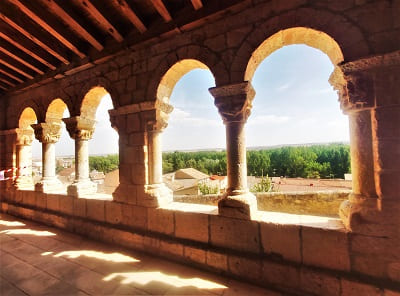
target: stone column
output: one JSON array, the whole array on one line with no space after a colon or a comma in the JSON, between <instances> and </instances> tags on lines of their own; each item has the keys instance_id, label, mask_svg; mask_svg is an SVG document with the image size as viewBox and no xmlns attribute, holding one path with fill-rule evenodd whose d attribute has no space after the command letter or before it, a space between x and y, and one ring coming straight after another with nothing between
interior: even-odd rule
<instances>
[{"instance_id":1,"label":"stone column","mask_svg":"<svg viewBox=\"0 0 400 296\"><path fill-rule=\"evenodd\" d=\"M211 88L210 93L214 96L216 105L226 127L227 170L228 184L227 191L222 200L218 203L219 215L241 219L250 219L257 212L257 204L256 197L250 193L247 187L247 174L245 133L244 126L251 111L252 101L256 94L249 81L237 84L229 85L219 87Z\"/></svg>"},{"instance_id":2,"label":"stone column","mask_svg":"<svg viewBox=\"0 0 400 296\"><path fill-rule=\"evenodd\" d=\"M374 172L374 159L372 135L373 135L371 120L371 111L374 107L374 93L372 76L366 71L355 71L347 69L344 64L342 75L342 81L334 86L339 92L340 101L343 112L349 116L350 138L351 165L352 175L352 193L347 201L343 202L339 210L339 214L344 224L348 229L359 232L365 232L368 227L367 222L372 213L377 212L379 200L376 191Z\"/></svg>"},{"instance_id":3,"label":"stone column","mask_svg":"<svg viewBox=\"0 0 400 296\"><path fill-rule=\"evenodd\" d=\"M55 144L59 139L61 135L61 120L54 119L49 122L44 123L34 124L32 126L35 132L35 136L42 144L42 160L43 164L42 169L42 177L41 181L35 184L35 191L46 192L59 191L63 189L62 183L58 179L56 176L56 165L55 148Z\"/></svg>"},{"instance_id":4,"label":"stone column","mask_svg":"<svg viewBox=\"0 0 400 296\"><path fill-rule=\"evenodd\" d=\"M167 204L173 200L172 191L163 183L162 174L162 151L161 140L163 128L166 128L169 114L174 108L166 102L154 101L124 106L109 112L112 126L118 131L120 139L119 146L120 163L119 167L120 173L119 185L113 194L113 198L118 202L132 204L144 207L158 207Z\"/></svg>"},{"instance_id":5,"label":"stone column","mask_svg":"<svg viewBox=\"0 0 400 296\"><path fill-rule=\"evenodd\" d=\"M169 114L172 112L173 108L168 102L157 101L155 105L155 109L143 110L141 114L142 121L145 122L145 132L147 136L148 158L148 183L145 187L145 199L144 197L145 204L159 206L167 204L173 201L173 192L163 183L162 160L162 132L168 125Z\"/></svg>"},{"instance_id":6,"label":"stone column","mask_svg":"<svg viewBox=\"0 0 400 296\"><path fill-rule=\"evenodd\" d=\"M32 147L33 135L34 133L32 128L28 128L22 129L16 129L17 134L16 147L16 157L17 159L16 164L17 168L16 177L14 184L14 188L21 190L33 190L34 185L32 175Z\"/></svg>"},{"instance_id":7,"label":"stone column","mask_svg":"<svg viewBox=\"0 0 400 296\"><path fill-rule=\"evenodd\" d=\"M87 118L78 116L74 117L62 119L64 122L71 138L75 140L75 180L67 189L69 195L77 197L87 194L93 194L97 192L97 184L90 181L89 174L89 161L88 142L92 137L95 127L95 121Z\"/></svg>"}]
</instances>

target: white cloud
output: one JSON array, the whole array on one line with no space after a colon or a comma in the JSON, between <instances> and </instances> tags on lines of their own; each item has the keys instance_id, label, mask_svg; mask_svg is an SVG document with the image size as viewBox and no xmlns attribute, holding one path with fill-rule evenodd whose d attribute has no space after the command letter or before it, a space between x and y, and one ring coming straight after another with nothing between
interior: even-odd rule
<instances>
[{"instance_id":1,"label":"white cloud","mask_svg":"<svg viewBox=\"0 0 400 296\"><path fill-rule=\"evenodd\" d=\"M283 84L275 89L278 91L281 92L287 90L291 85L291 83L286 83L284 84Z\"/></svg>"},{"instance_id":2,"label":"white cloud","mask_svg":"<svg viewBox=\"0 0 400 296\"><path fill-rule=\"evenodd\" d=\"M214 127L223 124L221 119L220 121L213 119L201 118L193 116L188 112L180 109L178 108L174 108L174 110L171 114L169 121L169 126L172 127L176 127L182 125L188 126L190 125L194 127Z\"/></svg>"},{"instance_id":3,"label":"white cloud","mask_svg":"<svg viewBox=\"0 0 400 296\"><path fill-rule=\"evenodd\" d=\"M270 114L272 115L263 115L252 117L249 118L248 123L250 125L259 125L270 124L268 125L275 124L281 124L289 121L290 118L287 116L282 116L276 115Z\"/></svg>"}]
</instances>

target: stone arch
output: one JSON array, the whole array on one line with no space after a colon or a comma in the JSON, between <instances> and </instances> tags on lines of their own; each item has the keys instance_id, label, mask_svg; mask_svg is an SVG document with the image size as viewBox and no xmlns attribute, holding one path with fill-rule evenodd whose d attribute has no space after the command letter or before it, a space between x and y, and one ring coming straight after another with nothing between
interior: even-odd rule
<instances>
[{"instance_id":1,"label":"stone arch","mask_svg":"<svg viewBox=\"0 0 400 296\"><path fill-rule=\"evenodd\" d=\"M85 118L92 119L90 120L95 120L96 114L97 109L103 97L109 93L104 87L100 86L94 86L87 92L83 98L81 105L80 111L80 115ZM115 109L115 107L114 100L113 101L113 105ZM111 98L113 98L112 95Z\"/></svg>"},{"instance_id":2,"label":"stone arch","mask_svg":"<svg viewBox=\"0 0 400 296\"><path fill-rule=\"evenodd\" d=\"M193 63L191 68L188 63L185 61L182 67L186 66L190 69L183 73L180 77L192 70L197 69L195 68L209 69L214 77L216 86L229 83L229 77L226 65L221 60L215 53L206 48L194 45L179 48L174 52L169 54L164 58L161 61L155 68L152 75L149 79L146 94L147 101L153 101L157 99L157 94L160 84L168 71L177 64L185 60L197 61L197 64ZM201 64L205 66L200 66Z\"/></svg>"},{"instance_id":3,"label":"stone arch","mask_svg":"<svg viewBox=\"0 0 400 296\"><path fill-rule=\"evenodd\" d=\"M42 113L43 113L40 107L36 102L32 100L29 100L20 105L17 114L16 112L17 116L12 120L11 126L14 127L20 127L20 120L25 110L29 108L30 109L34 112L36 120L39 122L42 121L43 118Z\"/></svg>"},{"instance_id":4,"label":"stone arch","mask_svg":"<svg viewBox=\"0 0 400 296\"><path fill-rule=\"evenodd\" d=\"M31 125L36 123L38 119L34 110L30 107L26 107L22 112L18 120L18 128L23 129L32 129Z\"/></svg>"},{"instance_id":5,"label":"stone arch","mask_svg":"<svg viewBox=\"0 0 400 296\"><path fill-rule=\"evenodd\" d=\"M285 46L296 44L304 44L317 49L325 53L329 58L334 66L335 66L344 61L343 53L335 40L325 33L313 29L302 27L294 27L296 28L291 28L280 31L271 36L262 43L252 54L246 68L244 75L244 81L251 81L256 70L262 61L275 51Z\"/></svg>"},{"instance_id":6,"label":"stone arch","mask_svg":"<svg viewBox=\"0 0 400 296\"><path fill-rule=\"evenodd\" d=\"M331 60L339 61L341 59L332 59L333 55L323 43L327 40L333 40L342 53L342 58L340 62L352 60L368 55L370 51L369 47L360 29L341 15L335 14L327 11L308 8L301 8L295 11L291 11L269 19L257 26L257 28L249 33L242 43L238 50L232 63L231 70L232 75L231 80L234 83L240 82L247 77L246 72L253 55L267 40L273 36L280 37L275 40L275 50L287 45L294 44L306 44L323 51L330 56ZM292 34L278 35L285 31L289 32ZM317 37L315 41L308 38ZM342 26L337 26L338 22ZM282 44L278 45L279 41Z\"/></svg>"},{"instance_id":7,"label":"stone arch","mask_svg":"<svg viewBox=\"0 0 400 296\"><path fill-rule=\"evenodd\" d=\"M51 119L62 119L64 111L67 109L69 110L67 105L62 99L58 98L57 98L53 100L52 100L50 104L48 105L47 110L45 116L45 120L46 122L50 120Z\"/></svg>"},{"instance_id":8,"label":"stone arch","mask_svg":"<svg viewBox=\"0 0 400 296\"><path fill-rule=\"evenodd\" d=\"M90 118L94 119L97 108L100 102L102 97L107 94L110 94L114 109L120 105L117 100L118 96L116 90L112 86L111 82L107 79L103 77L97 77L92 79L83 87L79 93L77 105L78 104L81 116Z\"/></svg>"},{"instance_id":9,"label":"stone arch","mask_svg":"<svg viewBox=\"0 0 400 296\"><path fill-rule=\"evenodd\" d=\"M162 78L158 85L156 96L157 101L168 102L174 88L177 82L186 74L191 71L195 69L201 69L210 70L205 64L197 60L193 59L184 59L176 63L171 67L169 69Z\"/></svg>"}]
</instances>

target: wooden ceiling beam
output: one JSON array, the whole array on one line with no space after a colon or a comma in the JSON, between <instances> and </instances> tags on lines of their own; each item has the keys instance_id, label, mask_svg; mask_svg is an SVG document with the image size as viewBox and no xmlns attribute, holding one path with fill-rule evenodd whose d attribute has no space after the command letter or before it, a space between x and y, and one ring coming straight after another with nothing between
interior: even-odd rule
<instances>
[{"instance_id":1,"label":"wooden ceiling beam","mask_svg":"<svg viewBox=\"0 0 400 296\"><path fill-rule=\"evenodd\" d=\"M71 41L66 38L56 30L55 31L54 26L53 26L49 24L21 2L18 0L6 0L8 1L17 7L30 18L45 30L62 43L62 44L73 52L81 58L83 58L87 56L77 48Z\"/></svg>"},{"instance_id":2,"label":"wooden ceiling beam","mask_svg":"<svg viewBox=\"0 0 400 296\"><path fill-rule=\"evenodd\" d=\"M0 82L0 88L4 90L8 90L8 88L2 84Z\"/></svg>"},{"instance_id":3,"label":"wooden ceiling beam","mask_svg":"<svg viewBox=\"0 0 400 296\"><path fill-rule=\"evenodd\" d=\"M85 40L88 42L95 48L99 51L102 51L104 48L102 44L91 34L68 13L53 0L41 0L51 11L69 25L71 28L73 30L78 34Z\"/></svg>"},{"instance_id":4,"label":"wooden ceiling beam","mask_svg":"<svg viewBox=\"0 0 400 296\"><path fill-rule=\"evenodd\" d=\"M24 52L28 55L40 62L51 69L54 70L57 68L52 64L46 60L39 56L35 53L14 40L7 35L0 32L0 37L2 38L17 48Z\"/></svg>"},{"instance_id":5,"label":"wooden ceiling beam","mask_svg":"<svg viewBox=\"0 0 400 296\"><path fill-rule=\"evenodd\" d=\"M144 33L147 29L146 27L137 15L131 8L128 3L124 0L113 0L113 3L122 13L137 29L140 33Z\"/></svg>"},{"instance_id":6,"label":"wooden ceiling beam","mask_svg":"<svg viewBox=\"0 0 400 296\"><path fill-rule=\"evenodd\" d=\"M44 72L39 69L33 65L32 65L19 57L13 53L9 51L0 45L0 51L12 58L16 60L22 64L40 74L44 74Z\"/></svg>"},{"instance_id":7,"label":"wooden ceiling beam","mask_svg":"<svg viewBox=\"0 0 400 296\"><path fill-rule=\"evenodd\" d=\"M1 81L11 86L11 87L15 87L16 85L12 83L8 80L2 77L0 77L0 81Z\"/></svg>"},{"instance_id":8,"label":"wooden ceiling beam","mask_svg":"<svg viewBox=\"0 0 400 296\"><path fill-rule=\"evenodd\" d=\"M21 79L12 74L7 71L4 70L0 68L0 73L2 73L7 76L21 83L25 82Z\"/></svg>"},{"instance_id":9,"label":"wooden ceiling beam","mask_svg":"<svg viewBox=\"0 0 400 296\"><path fill-rule=\"evenodd\" d=\"M116 41L121 42L125 39L122 36L118 31L105 17L89 0L76 0L77 4L84 10L91 15L97 20L98 24L102 29L113 37Z\"/></svg>"},{"instance_id":10,"label":"wooden ceiling beam","mask_svg":"<svg viewBox=\"0 0 400 296\"><path fill-rule=\"evenodd\" d=\"M200 0L191 0L191 2L195 10L198 10L202 8L203 6L202 1Z\"/></svg>"},{"instance_id":11,"label":"wooden ceiling beam","mask_svg":"<svg viewBox=\"0 0 400 296\"><path fill-rule=\"evenodd\" d=\"M4 65L18 73L30 79L33 79L33 76L29 74L17 67L4 60L4 59L0 57L0 63Z\"/></svg>"},{"instance_id":12,"label":"wooden ceiling beam","mask_svg":"<svg viewBox=\"0 0 400 296\"><path fill-rule=\"evenodd\" d=\"M172 18L168 10L162 1L163 0L150 0L153 5L160 15L161 15L165 22L169 22L173 19Z\"/></svg>"},{"instance_id":13,"label":"wooden ceiling beam","mask_svg":"<svg viewBox=\"0 0 400 296\"><path fill-rule=\"evenodd\" d=\"M69 60L57 52L37 38L33 35L4 15L4 14L0 13L0 18L10 26L16 30L35 43L42 48L61 61L65 64L70 64Z\"/></svg>"}]
</instances>

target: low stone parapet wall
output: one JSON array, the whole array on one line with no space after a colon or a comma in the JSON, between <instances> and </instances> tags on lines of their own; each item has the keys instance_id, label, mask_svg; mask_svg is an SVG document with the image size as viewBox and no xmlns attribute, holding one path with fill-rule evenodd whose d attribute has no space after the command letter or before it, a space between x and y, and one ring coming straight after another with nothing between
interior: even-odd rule
<instances>
[{"instance_id":1,"label":"low stone parapet wall","mask_svg":"<svg viewBox=\"0 0 400 296\"><path fill-rule=\"evenodd\" d=\"M298 295L364 295L376 291L372 295L388 295L399 287L399 281L388 273L376 273L374 255L370 263L358 255L368 237L347 232L339 219L323 217L267 212L259 211L256 220L247 221L219 216L216 206L172 202L163 208L151 208L121 203L116 201L81 198L58 194L48 194L31 191L10 191L1 193L0 208L2 212L54 226L95 239L160 256L180 262L245 280L263 286Z\"/></svg>"},{"instance_id":2,"label":"low stone parapet wall","mask_svg":"<svg viewBox=\"0 0 400 296\"><path fill-rule=\"evenodd\" d=\"M329 191L307 192L279 192L257 193L256 194L258 205L258 210L263 211L270 211L297 214L338 217L338 212L340 204L345 200L347 200L351 191L349 190L342 190L340 191ZM178 202L202 204L212 205L216 206L222 197L221 195L183 195L181 196L174 196L174 201Z\"/></svg>"}]
</instances>

